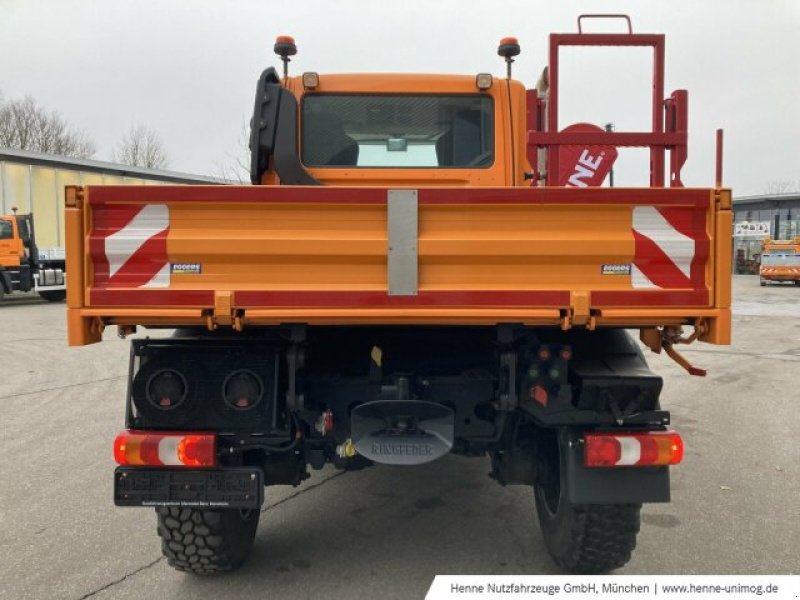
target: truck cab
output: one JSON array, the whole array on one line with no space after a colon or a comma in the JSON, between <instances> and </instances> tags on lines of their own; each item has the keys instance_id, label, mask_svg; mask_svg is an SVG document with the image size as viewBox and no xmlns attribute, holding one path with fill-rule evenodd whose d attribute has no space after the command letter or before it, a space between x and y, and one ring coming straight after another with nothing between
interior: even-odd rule
<instances>
[{"instance_id":1,"label":"truck cab","mask_svg":"<svg viewBox=\"0 0 800 600\"><path fill-rule=\"evenodd\" d=\"M487 73L475 76L380 74L343 75L308 73L278 83L275 70L267 70L261 78L272 89L272 95L281 95L280 119L295 112L298 141L297 158L309 177L322 185L463 186L484 186L505 187L525 184L524 176L527 166L524 149L525 129L525 89L519 81L497 80ZM286 180L278 172L282 163L273 162L270 169L261 174L258 182L268 184Z\"/></svg>"},{"instance_id":2,"label":"truck cab","mask_svg":"<svg viewBox=\"0 0 800 600\"><path fill-rule=\"evenodd\" d=\"M5 294L16 291L27 292L34 289L46 301L62 301L66 298L64 271L65 271L64 256L50 256L47 250L40 251L36 244L32 214L17 214L15 209L13 215L0 215L0 301Z\"/></svg>"},{"instance_id":3,"label":"truck cab","mask_svg":"<svg viewBox=\"0 0 800 600\"><path fill-rule=\"evenodd\" d=\"M759 269L760 286L764 287L769 283L778 283L785 282L800 285L800 235L793 239L781 240L766 239L762 241L762 250Z\"/></svg>"}]
</instances>

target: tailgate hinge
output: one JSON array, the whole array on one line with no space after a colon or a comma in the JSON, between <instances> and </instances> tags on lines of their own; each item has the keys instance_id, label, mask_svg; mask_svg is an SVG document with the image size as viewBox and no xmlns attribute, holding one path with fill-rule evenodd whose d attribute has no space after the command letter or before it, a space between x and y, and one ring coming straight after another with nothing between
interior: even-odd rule
<instances>
[{"instance_id":1,"label":"tailgate hinge","mask_svg":"<svg viewBox=\"0 0 800 600\"><path fill-rule=\"evenodd\" d=\"M235 331L243 331L245 319L243 309L236 309L234 306L234 295L232 291L216 291L214 298L214 307L211 311L206 311L206 325L209 331L213 331L220 325L225 326L230 325Z\"/></svg>"},{"instance_id":2,"label":"tailgate hinge","mask_svg":"<svg viewBox=\"0 0 800 600\"><path fill-rule=\"evenodd\" d=\"M561 311L560 326L563 331L569 329L574 325L580 326L585 325L586 329L595 331L597 310L591 308L591 294L587 291L570 291L570 305L569 309Z\"/></svg>"}]
</instances>

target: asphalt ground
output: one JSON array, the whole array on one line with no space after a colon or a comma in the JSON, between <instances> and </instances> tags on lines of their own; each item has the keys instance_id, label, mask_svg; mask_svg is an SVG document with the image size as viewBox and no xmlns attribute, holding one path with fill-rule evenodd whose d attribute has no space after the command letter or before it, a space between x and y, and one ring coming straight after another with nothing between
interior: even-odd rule
<instances>
[{"instance_id":1,"label":"asphalt ground","mask_svg":"<svg viewBox=\"0 0 800 600\"><path fill-rule=\"evenodd\" d=\"M532 491L522 487L502 488L488 478L488 460L451 457L414 469L378 466L353 474L324 469L299 488L269 487L253 552L241 571L214 578L198 578L173 571L161 556L152 509L114 508L112 501L112 440L123 424L128 344L108 331L104 343L71 349L65 345L64 305L7 295L0 312L0 599L150 598L423 598L435 574L555 574L535 519ZM684 435L687 448L684 463L672 470L672 503L644 505L638 547L622 574L800 574L800 287L759 287L757 277L737 276L734 283L734 343L730 348L698 344L686 349L685 356L710 372L707 378L690 377L664 356L649 355L652 368L666 379L661 404L672 412L674 427Z\"/></svg>"}]
</instances>

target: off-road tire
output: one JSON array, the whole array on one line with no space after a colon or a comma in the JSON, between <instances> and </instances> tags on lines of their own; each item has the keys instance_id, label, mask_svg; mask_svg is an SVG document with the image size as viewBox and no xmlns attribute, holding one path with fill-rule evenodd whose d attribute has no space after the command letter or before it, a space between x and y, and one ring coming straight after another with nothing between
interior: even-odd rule
<instances>
[{"instance_id":1,"label":"off-road tire","mask_svg":"<svg viewBox=\"0 0 800 600\"><path fill-rule=\"evenodd\" d=\"M43 299L49 302L60 302L65 300L66 296L66 290L52 290L50 291L41 291L37 294Z\"/></svg>"},{"instance_id":2,"label":"off-road tire","mask_svg":"<svg viewBox=\"0 0 800 600\"><path fill-rule=\"evenodd\" d=\"M548 551L556 564L567 572L586 574L604 573L624 566L630 559L635 546L640 523L640 505L572 505L562 502L554 518L542 514L541 504L537 497L537 509L540 525Z\"/></svg>"},{"instance_id":3,"label":"off-road tire","mask_svg":"<svg viewBox=\"0 0 800 600\"><path fill-rule=\"evenodd\" d=\"M556 564L569 573L590 574L604 573L621 567L629 561L636 544L636 537L640 528L640 514L641 504L614 504L576 505L568 503L564 491L563 462L558 453L557 444L554 438L544 451L540 450L538 474L534 489L538 519L547 550Z\"/></svg>"},{"instance_id":4,"label":"off-road tire","mask_svg":"<svg viewBox=\"0 0 800 600\"><path fill-rule=\"evenodd\" d=\"M764 279L760 279L760 285L761 287L765 287L766 285L766 281Z\"/></svg>"},{"instance_id":5,"label":"off-road tire","mask_svg":"<svg viewBox=\"0 0 800 600\"><path fill-rule=\"evenodd\" d=\"M243 563L249 553L253 543L260 515L260 510L241 511L234 509L215 510L171 507L157 507L156 512L158 523L158 534L161 538L162 552L171 566L178 570L199 575L211 575L236 569Z\"/></svg>"}]
</instances>

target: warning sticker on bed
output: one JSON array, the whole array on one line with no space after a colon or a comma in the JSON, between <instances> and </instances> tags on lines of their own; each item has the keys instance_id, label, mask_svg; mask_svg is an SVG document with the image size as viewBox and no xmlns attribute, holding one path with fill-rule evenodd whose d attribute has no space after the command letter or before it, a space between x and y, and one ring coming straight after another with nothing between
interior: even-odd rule
<instances>
[{"instance_id":1,"label":"warning sticker on bed","mask_svg":"<svg viewBox=\"0 0 800 600\"><path fill-rule=\"evenodd\" d=\"M631 264L603 264L601 268L601 275L631 275Z\"/></svg>"},{"instance_id":2,"label":"warning sticker on bed","mask_svg":"<svg viewBox=\"0 0 800 600\"><path fill-rule=\"evenodd\" d=\"M203 271L200 263L171 263L170 268L171 274L199 274Z\"/></svg>"}]
</instances>

